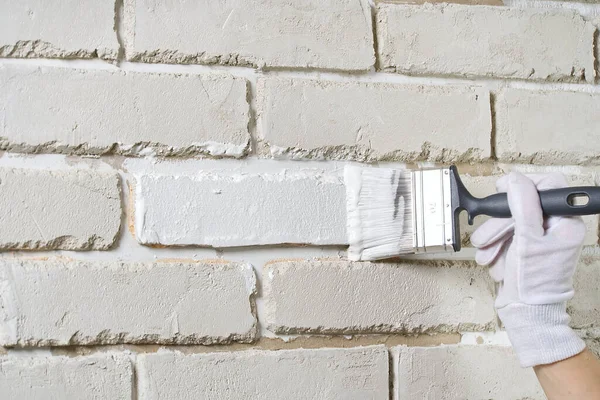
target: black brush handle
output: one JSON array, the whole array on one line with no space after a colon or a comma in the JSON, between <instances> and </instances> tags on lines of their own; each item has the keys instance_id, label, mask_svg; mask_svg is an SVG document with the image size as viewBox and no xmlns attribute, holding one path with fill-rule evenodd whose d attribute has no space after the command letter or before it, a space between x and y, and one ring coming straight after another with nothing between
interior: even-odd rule
<instances>
[{"instance_id":1,"label":"black brush handle","mask_svg":"<svg viewBox=\"0 0 600 400\"><path fill-rule=\"evenodd\" d=\"M588 186L570 187L540 191L539 192L541 206L545 215L550 216L576 216L596 214L600 214L600 187ZM506 193L499 193L483 198L476 198L472 196L466 197L462 203L464 209L469 213L469 224L477 215L485 215L500 218L509 218L511 215ZM587 204L575 205L573 201L580 196L583 198L587 197Z\"/></svg>"},{"instance_id":2,"label":"black brush handle","mask_svg":"<svg viewBox=\"0 0 600 400\"><path fill-rule=\"evenodd\" d=\"M451 205L454 226L453 231L452 244L455 251L459 251L461 247L459 216L460 212L467 211L469 224L473 224L474 218L479 215L486 215L499 218L511 218L511 214L506 193L499 193L483 198L477 198L471 195L462 182L455 166L449 166L450 177ZM592 186L582 186L580 187L569 187L547 190L538 192L542 209L546 216L576 216L600 214L600 187ZM587 196L587 203L580 205L574 204L574 199L579 196Z\"/></svg>"}]
</instances>

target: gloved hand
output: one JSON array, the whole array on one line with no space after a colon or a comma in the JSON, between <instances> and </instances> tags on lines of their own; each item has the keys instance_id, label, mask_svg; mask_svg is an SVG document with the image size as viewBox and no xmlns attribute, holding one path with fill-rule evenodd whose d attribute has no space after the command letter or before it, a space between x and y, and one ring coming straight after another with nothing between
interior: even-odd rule
<instances>
[{"instance_id":1,"label":"gloved hand","mask_svg":"<svg viewBox=\"0 0 600 400\"><path fill-rule=\"evenodd\" d=\"M513 219L490 219L474 232L470 240L477 249L476 260L480 265L491 265L490 273L493 279L499 283L499 290L495 305L515 351L523 367L553 363L573 356L584 350L585 344L569 326L569 317L566 311L566 303L574 294L572 279L578 260L586 229L581 217L549 217L544 219L537 191L568 186L563 174L550 174L525 176L514 172L497 181L497 191L506 192Z\"/></svg>"}]
</instances>

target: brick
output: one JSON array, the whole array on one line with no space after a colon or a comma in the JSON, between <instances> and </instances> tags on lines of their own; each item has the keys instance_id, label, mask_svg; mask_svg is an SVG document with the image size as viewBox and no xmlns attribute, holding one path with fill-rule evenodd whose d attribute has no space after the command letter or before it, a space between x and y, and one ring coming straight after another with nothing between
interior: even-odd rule
<instances>
[{"instance_id":1,"label":"brick","mask_svg":"<svg viewBox=\"0 0 600 400\"><path fill-rule=\"evenodd\" d=\"M593 354L600 359L600 339L585 339L586 344L588 348Z\"/></svg>"},{"instance_id":2,"label":"brick","mask_svg":"<svg viewBox=\"0 0 600 400\"><path fill-rule=\"evenodd\" d=\"M598 127L600 123L600 94L574 92L542 91L533 91L514 89L506 89L497 94L496 107L497 154L499 159L507 162L518 161L543 164L600 164L598 138Z\"/></svg>"},{"instance_id":3,"label":"brick","mask_svg":"<svg viewBox=\"0 0 600 400\"><path fill-rule=\"evenodd\" d=\"M593 33L595 29L592 23L584 21L575 11L526 8L522 9L489 6L473 7L462 5L427 5L421 6L380 4L377 9L376 26L380 69L407 74L448 75L510 78L594 83Z\"/></svg>"},{"instance_id":4,"label":"brick","mask_svg":"<svg viewBox=\"0 0 600 400\"><path fill-rule=\"evenodd\" d=\"M502 6L506 4L501 0L454 0L450 3L456 4L479 5L487 5ZM449 1L443 0L434 0L430 1L426 0L377 0L376 2L380 3L399 4L414 4L437 3L446 3Z\"/></svg>"},{"instance_id":5,"label":"brick","mask_svg":"<svg viewBox=\"0 0 600 400\"><path fill-rule=\"evenodd\" d=\"M35 57L58 58L93 58L97 57L113 60L117 58L119 46L114 28L115 10L114 2L107 1L81 0L36 0L14 1L2 1L0 15L0 57Z\"/></svg>"},{"instance_id":6,"label":"brick","mask_svg":"<svg viewBox=\"0 0 600 400\"><path fill-rule=\"evenodd\" d=\"M561 168L554 168L511 165L506 167L505 173L509 173L513 169L527 174L532 173L545 173L555 171L564 173L568 183L572 186L594 186L594 179L592 175L582 172L569 170L561 171ZM465 174L461 174L461 179L469 191L476 197L485 197L490 195L496 193L496 181L503 175L495 175L481 176ZM466 212L462 212L460 218L461 224L460 224L462 243L466 246L470 246L470 237L473 232L486 221L490 218L486 216L478 216L474 221L474 225L468 225ZM584 241L584 245L595 245L598 241L598 228L600 224L598 215L582 216L585 223L587 232Z\"/></svg>"},{"instance_id":7,"label":"brick","mask_svg":"<svg viewBox=\"0 0 600 400\"><path fill-rule=\"evenodd\" d=\"M80 399L117 399L127 400L131 399L133 394L133 375L132 366L127 356L111 354L72 358L66 357L37 357L31 358L8 356L0 357L0 397L4 399L21 399L34 400L57 399L71 400Z\"/></svg>"},{"instance_id":8,"label":"brick","mask_svg":"<svg viewBox=\"0 0 600 400\"><path fill-rule=\"evenodd\" d=\"M249 107L246 99L247 83L245 79L222 74L186 75L94 70L0 66L0 86L4 87L0 95L0 120L4 119L4 125L0 127L0 149L21 152L50 152L84 154L118 153L133 156L150 148L160 155L187 155L201 153L219 156L243 156L250 140L248 131Z\"/></svg>"},{"instance_id":9,"label":"brick","mask_svg":"<svg viewBox=\"0 0 600 400\"><path fill-rule=\"evenodd\" d=\"M396 400L413 399L457 399L474 400L479 399L510 400L519 399L538 400L547 399L532 369L522 369L510 346L477 345L473 346L453 345L436 347L395 347L392 351L396 373L394 384L394 394Z\"/></svg>"},{"instance_id":10,"label":"brick","mask_svg":"<svg viewBox=\"0 0 600 400\"><path fill-rule=\"evenodd\" d=\"M471 262L461 262L455 263L406 261L392 264L386 263L354 263L343 261L298 261L275 262L265 265L263 277L263 285L266 302L266 321L268 329L279 334L296 333L392 333L450 332L488 330L492 328L495 321L493 291L487 271Z\"/></svg>"},{"instance_id":11,"label":"brick","mask_svg":"<svg viewBox=\"0 0 600 400\"><path fill-rule=\"evenodd\" d=\"M144 175L137 178L135 202L135 229L137 240L143 244L176 245L195 245L223 247L294 243L326 245L346 243L345 187L340 176L332 174L314 174L301 170L284 170L280 173L254 174L204 171L193 177Z\"/></svg>"},{"instance_id":12,"label":"brick","mask_svg":"<svg viewBox=\"0 0 600 400\"><path fill-rule=\"evenodd\" d=\"M326 349L224 352L187 355L176 352L163 352L139 355L137 361L137 371L140 399L179 399L183 400L203 398L220 399L242 399L259 398L264 400L277 399L376 399L385 400L389 399L388 378L388 353L384 345L346 349Z\"/></svg>"},{"instance_id":13,"label":"brick","mask_svg":"<svg viewBox=\"0 0 600 400\"><path fill-rule=\"evenodd\" d=\"M576 332L585 342L588 349L595 355L600 358L600 327L594 327L596 328L582 329L576 330Z\"/></svg>"},{"instance_id":14,"label":"brick","mask_svg":"<svg viewBox=\"0 0 600 400\"><path fill-rule=\"evenodd\" d=\"M577 328L600 328L600 298L598 289L600 285L600 258L591 256L582 256L578 264L574 279L575 296L568 304L568 311L571 317L571 326Z\"/></svg>"},{"instance_id":15,"label":"brick","mask_svg":"<svg viewBox=\"0 0 600 400\"><path fill-rule=\"evenodd\" d=\"M363 82L343 82L274 78L259 80L257 87L258 93L258 127L263 140L268 143L272 155L296 158L322 158L372 160L428 160L441 162L479 160L490 156L491 123L490 96L486 89L461 86L429 86Z\"/></svg>"},{"instance_id":16,"label":"brick","mask_svg":"<svg viewBox=\"0 0 600 400\"><path fill-rule=\"evenodd\" d=\"M106 250L114 244L119 232L121 217L120 183L116 173L79 169L55 171L27 169L0 168L0 210L4 210L0 215L0 250L23 249Z\"/></svg>"},{"instance_id":17,"label":"brick","mask_svg":"<svg viewBox=\"0 0 600 400\"><path fill-rule=\"evenodd\" d=\"M580 337L584 340L588 349L595 355L600 358L600 328L593 328L591 329L585 329L576 331Z\"/></svg>"},{"instance_id":18,"label":"brick","mask_svg":"<svg viewBox=\"0 0 600 400\"><path fill-rule=\"evenodd\" d=\"M292 3L275 0L230 0L225 5L216 6L209 0L190 2L179 1L166 3L153 0L137 0L135 8L135 44L128 57L132 60L148 62L216 64L266 67L311 68L356 71L366 71L375 63L370 5L367 0L344 0L323 2L316 0L304 0L301 6Z\"/></svg>"},{"instance_id":19,"label":"brick","mask_svg":"<svg viewBox=\"0 0 600 400\"><path fill-rule=\"evenodd\" d=\"M255 277L250 265L219 262L185 262L139 263L67 261L61 258L44 261L2 259L0 263L0 344L8 346L52 346L84 344L147 343L172 344L202 344L227 343L236 340L244 342L253 341L256 331L256 318L254 314L252 297L255 291Z\"/></svg>"}]
</instances>

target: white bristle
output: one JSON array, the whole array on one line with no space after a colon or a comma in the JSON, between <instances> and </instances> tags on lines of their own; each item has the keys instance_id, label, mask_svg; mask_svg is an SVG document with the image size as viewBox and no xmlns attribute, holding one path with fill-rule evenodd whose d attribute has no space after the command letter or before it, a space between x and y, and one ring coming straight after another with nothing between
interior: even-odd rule
<instances>
[{"instance_id":1,"label":"white bristle","mask_svg":"<svg viewBox=\"0 0 600 400\"><path fill-rule=\"evenodd\" d=\"M344 174L347 196L347 227L349 243L348 258L352 260L372 260L388 258L401 254L414 252L412 220L412 175L410 171L397 169L369 168L346 166Z\"/></svg>"}]
</instances>

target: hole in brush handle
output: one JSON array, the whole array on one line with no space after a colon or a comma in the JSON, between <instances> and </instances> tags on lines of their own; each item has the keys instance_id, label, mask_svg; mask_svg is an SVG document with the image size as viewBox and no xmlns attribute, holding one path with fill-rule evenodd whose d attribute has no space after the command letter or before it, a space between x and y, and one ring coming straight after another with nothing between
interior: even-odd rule
<instances>
[{"instance_id":1,"label":"hole in brush handle","mask_svg":"<svg viewBox=\"0 0 600 400\"><path fill-rule=\"evenodd\" d=\"M600 214L600 187L590 186L584 187L571 187L547 190L539 192L542 209L546 215L555 216L576 216ZM577 203L575 199L587 198L587 202L583 204Z\"/></svg>"},{"instance_id":2,"label":"hole in brush handle","mask_svg":"<svg viewBox=\"0 0 600 400\"><path fill-rule=\"evenodd\" d=\"M569 195L567 198L567 202L570 206L575 207L581 207L585 206L589 203L590 199L588 195L585 193L576 193Z\"/></svg>"}]
</instances>

